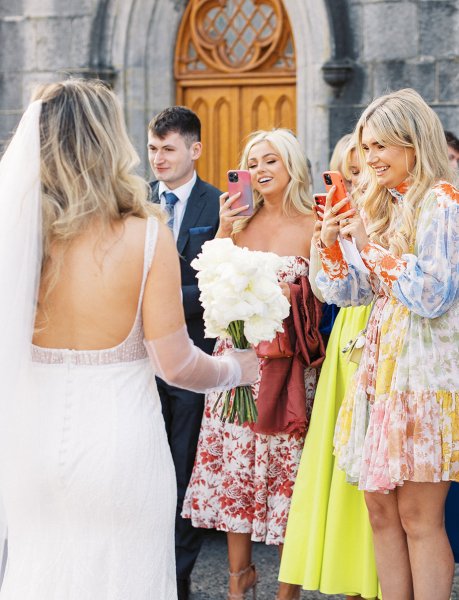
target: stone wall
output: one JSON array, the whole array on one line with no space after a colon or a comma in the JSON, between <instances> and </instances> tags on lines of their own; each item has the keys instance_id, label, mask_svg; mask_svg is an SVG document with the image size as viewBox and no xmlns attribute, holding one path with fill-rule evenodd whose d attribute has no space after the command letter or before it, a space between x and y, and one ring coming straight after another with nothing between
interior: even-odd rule
<instances>
[{"instance_id":1,"label":"stone wall","mask_svg":"<svg viewBox=\"0 0 459 600\"><path fill-rule=\"evenodd\" d=\"M97 0L79 0L75 2L71 0L0 0L0 41L2 49L0 55L0 139L2 143L8 139L30 97L31 91L37 84L61 79L68 73L88 69L90 57L90 43L91 27L98 4Z\"/></svg>"},{"instance_id":2,"label":"stone wall","mask_svg":"<svg viewBox=\"0 0 459 600\"><path fill-rule=\"evenodd\" d=\"M359 114L372 98L387 91L409 86L418 90L439 114L445 127L459 134L459 0L284 0L294 30L298 67L298 134L313 162L315 174L325 167L331 148L341 135L351 130ZM8 139L30 97L34 84L61 79L68 74L102 77L111 82L122 99L129 130L141 155L147 174L145 126L153 114L174 101L173 61L175 38L187 0L29 0L0 0L0 142ZM329 65L325 72L327 84L322 69L323 64Z\"/></svg>"},{"instance_id":3,"label":"stone wall","mask_svg":"<svg viewBox=\"0 0 459 600\"><path fill-rule=\"evenodd\" d=\"M330 146L342 135L351 129L362 109L374 98L384 93L406 87L412 87L417 90L439 115L445 128L459 133L459 2L455 0L347 0L348 12L352 33L352 42L349 51L354 68L352 79L343 88L339 97L333 99L330 108Z\"/></svg>"}]
</instances>

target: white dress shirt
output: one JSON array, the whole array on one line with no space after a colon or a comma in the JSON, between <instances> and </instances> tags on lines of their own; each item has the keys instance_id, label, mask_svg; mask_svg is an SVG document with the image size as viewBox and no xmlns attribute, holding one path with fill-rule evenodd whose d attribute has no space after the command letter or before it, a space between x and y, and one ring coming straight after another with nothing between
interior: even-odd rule
<instances>
[{"instance_id":1,"label":"white dress shirt","mask_svg":"<svg viewBox=\"0 0 459 600\"><path fill-rule=\"evenodd\" d=\"M196 171L194 171L190 180L181 186L171 191L163 181L159 181L158 193L160 200L160 204L163 209L166 209L166 205L164 193L167 192L172 192L177 196L178 200L174 207L174 216L173 233L175 241L177 241L181 225L189 197L197 179Z\"/></svg>"}]
</instances>

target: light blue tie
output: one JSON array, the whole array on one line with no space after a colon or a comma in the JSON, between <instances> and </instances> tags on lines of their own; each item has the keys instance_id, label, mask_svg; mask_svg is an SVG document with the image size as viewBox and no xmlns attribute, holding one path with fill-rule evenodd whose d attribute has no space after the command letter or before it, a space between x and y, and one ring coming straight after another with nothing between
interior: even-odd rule
<instances>
[{"instance_id":1,"label":"light blue tie","mask_svg":"<svg viewBox=\"0 0 459 600\"><path fill-rule=\"evenodd\" d=\"M173 192L164 192L164 194L166 205L166 209L169 216L168 223L169 228L173 231L174 225L174 219L175 205L179 199Z\"/></svg>"}]
</instances>

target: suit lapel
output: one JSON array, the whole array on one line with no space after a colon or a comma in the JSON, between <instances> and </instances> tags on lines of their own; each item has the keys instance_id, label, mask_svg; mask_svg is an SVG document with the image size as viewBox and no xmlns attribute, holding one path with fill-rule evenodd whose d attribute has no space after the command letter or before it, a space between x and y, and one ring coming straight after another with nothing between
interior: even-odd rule
<instances>
[{"instance_id":1,"label":"suit lapel","mask_svg":"<svg viewBox=\"0 0 459 600\"><path fill-rule=\"evenodd\" d=\"M189 229L194 226L195 226L206 204L206 195L205 190L202 189L201 181L198 177L189 197L181 225L177 241L177 249L180 255L183 251L189 236Z\"/></svg>"}]
</instances>

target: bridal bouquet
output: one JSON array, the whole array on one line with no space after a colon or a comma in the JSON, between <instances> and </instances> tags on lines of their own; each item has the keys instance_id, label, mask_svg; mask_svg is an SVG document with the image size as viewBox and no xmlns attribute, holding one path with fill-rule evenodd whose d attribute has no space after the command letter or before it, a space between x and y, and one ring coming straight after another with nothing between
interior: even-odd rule
<instances>
[{"instance_id":1,"label":"bridal bouquet","mask_svg":"<svg viewBox=\"0 0 459 600\"><path fill-rule=\"evenodd\" d=\"M278 284L277 273L283 264L283 259L272 253L253 251L236 246L228 237L205 242L199 255L191 264L198 272L197 276L200 293L200 301L204 308L205 336L212 337L231 338L233 345L236 349L245 349L264 341L271 341L277 333L283 331L283 319L288 316L290 307ZM227 390L220 419L233 423L236 416L239 424L256 422L257 410L250 386L240 386L232 392Z\"/></svg>"}]
</instances>

